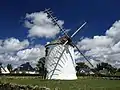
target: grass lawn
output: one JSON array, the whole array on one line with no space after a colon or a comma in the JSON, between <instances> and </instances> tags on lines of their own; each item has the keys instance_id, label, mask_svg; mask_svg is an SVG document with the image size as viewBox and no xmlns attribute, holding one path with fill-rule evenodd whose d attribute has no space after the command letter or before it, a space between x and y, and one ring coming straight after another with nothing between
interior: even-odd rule
<instances>
[{"instance_id":1,"label":"grass lawn","mask_svg":"<svg viewBox=\"0 0 120 90\"><path fill-rule=\"evenodd\" d=\"M52 90L120 90L120 80L108 80L97 78L83 77L85 78L81 77L80 77L76 80L67 81L63 80L43 80L37 77L33 78L34 77L24 77L26 78L20 77L9 77L5 76L7 77L3 76L5 77L0 77L0 81L3 82L7 82L20 84L29 85L37 85L41 87L45 87L43 86L50 88Z\"/></svg>"}]
</instances>

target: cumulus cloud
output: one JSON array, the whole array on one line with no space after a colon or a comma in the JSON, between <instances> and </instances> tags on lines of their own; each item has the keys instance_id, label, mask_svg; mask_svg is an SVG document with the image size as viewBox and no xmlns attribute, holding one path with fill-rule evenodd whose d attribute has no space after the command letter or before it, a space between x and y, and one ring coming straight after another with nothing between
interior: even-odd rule
<instances>
[{"instance_id":1,"label":"cumulus cloud","mask_svg":"<svg viewBox=\"0 0 120 90\"><path fill-rule=\"evenodd\" d=\"M0 40L0 52L2 53L7 52L11 52L20 50L25 48L29 46L29 41L27 39L22 41L17 40L19 39L13 38L9 38L5 40Z\"/></svg>"},{"instance_id":2,"label":"cumulus cloud","mask_svg":"<svg viewBox=\"0 0 120 90\"><path fill-rule=\"evenodd\" d=\"M113 41L113 39L109 37L105 36L95 36L91 39L92 38L85 38L82 40L80 41L82 42L78 42L79 47L84 50L87 50L96 48L96 46L99 47L107 47L111 45Z\"/></svg>"},{"instance_id":3,"label":"cumulus cloud","mask_svg":"<svg viewBox=\"0 0 120 90\"><path fill-rule=\"evenodd\" d=\"M112 26L111 28L106 31L105 36L95 36L92 38L85 38L83 39L77 44L79 48L81 51L85 51L85 54L88 58L93 59L92 62L93 64L101 62L106 62L112 64L113 66L120 67L120 58L119 60L120 56L119 57L120 53L120 21L116 21Z\"/></svg>"},{"instance_id":4,"label":"cumulus cloud","mask_svg":"<svg viewBox=\"0 0 120 90\"><path fill-rule=\"evenodd\" d=\"M30 29L27 31L29 32L28 37L41 37L52 38L56 36L60 31L60 29L56 26L54 25L51 18L48 18L48 15L45 13L41 11L42 12L37 12L29 14L26 14L25 26ZM58 24L62 27L62 26L64 23L64 21L60 20L58 20Z\"/></svg>"},{"instance_id":5,"label":"cumulus cloud","mask_svg":"<svg viewBox=\"0 0 120 90\"><path fill-rule=\"evenodd\" d=\"M34 61L39 60L37 59L45 56L45 47L41 45L40 44L38 48L38 46L33 48L22 50L18 52L17 51L17 55L21 60L25 60L31 62L36 62Z\"/></svg>"},{"instance_id":6,"label":"cumulus cloud","mask_svg":"<svg viewBox=\"0 0 120 90\"><path fill-rule=\"evenodd\" d=\"M119 37L120 31L120 20L118 21L116 21L109 30L106 31L106 35L112 38L117 42L120 41L120 35Z\"/></svg>"},{"instance_id":7,"label":"cumulus cloud","mask_svg":"<svg viewBox=\"0 0 120 90\"><path fill-rule=\"evenodd\" d=\"M13 38L9 38L4 40L0 40L0 62L1 62L5 65L9 63L14 65L15 67L15 65L19 64L19 57L15 55L17 51L27 48L29 45L29 41L27 39L22 41L21 41L18 39L11 37Z\"/></svg>"},{"instance_id":8,"label":"cumulus cloud","mask_svg":"<svg viewBox=\"0 0 120 90\"><path fill-rule=\"evenodd\" d=\"M12 64L13 66L14 67L15 67L20 64L21 64L21 61L18 59L20 58L15 55L13 55L9 53L2 53L4 54L0 54L0 62L2 62L3 66L6 66L8 64Z\"/></svg>"},{"instance_id":9,"label":"cumulus cloud","mask_svg":"<svg viewBox=\"0 0 120 90\"><path fill-rule=\"evenodd\" d=\"M34 65L36 64L38 59L45 56L45 47L41 45L36 45L31 48L29 48L30 44L28 40L27 39L22 41L18 40L20 39L12 38L7 38L9 39L1 40L0 41L0 62L4 63L2 64L6 66L8 64L12 64L14 68L15 67L16 67L20 65L21 64L26 63L24 62L29 62L33 65Z\"/></svg>"}]
</instances>

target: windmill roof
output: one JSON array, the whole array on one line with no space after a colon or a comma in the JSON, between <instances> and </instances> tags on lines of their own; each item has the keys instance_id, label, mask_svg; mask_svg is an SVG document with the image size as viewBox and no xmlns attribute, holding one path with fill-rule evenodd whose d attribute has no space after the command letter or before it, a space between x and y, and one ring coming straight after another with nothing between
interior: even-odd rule
<instances>
[{"instance_id":1,"label":"windmill roof","mask_svg":"<svg viewBox=\"0 0 120 90\"><path fill-rule=\"evenodd\" d=\"M48 44L47 43L45 47L49 46L50 45L63 44L68 40L67 44L70 43L68 44L73 45L71 43L71 39L67 36L66 35L62 36L62 37L52 41Z\"/></svg>"},{"instance_id":2,"label":"windmill roof","mask_svg":"<svg viewBox=\"0 0 120 90\"><path fill-rule=\"evenodd\" d=\"M50 45L62 44L61 43L61 41L59 40L56 40L52 41L48 44L46 44L46 47Z\"/></svg>"}]
</instances>

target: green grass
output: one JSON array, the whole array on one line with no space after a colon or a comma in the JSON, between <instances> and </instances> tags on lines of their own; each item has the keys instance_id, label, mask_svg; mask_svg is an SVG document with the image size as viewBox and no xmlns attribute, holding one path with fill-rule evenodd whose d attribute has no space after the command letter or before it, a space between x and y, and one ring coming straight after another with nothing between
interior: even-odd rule
<instances>
[{"instance_id":1,"label":"green grass","mask_svg":"<svg viewBox=\"0 0 120 90\"><path fill-rule=\"evenodd\" d=\"M0 80L2 82L7 82L20 84L29 85L37 85L41 87L45 87L43 86L50 88L52 90L120 90L120 80L109 80L94 78L86 77L84 78L80 77L79 79L75 80L68 81L62 80L43 80L39 78L25 77L26 78L16 77L1 77ZM54 89L57 88L59 89Z\"/></svg>"}]
</instances>

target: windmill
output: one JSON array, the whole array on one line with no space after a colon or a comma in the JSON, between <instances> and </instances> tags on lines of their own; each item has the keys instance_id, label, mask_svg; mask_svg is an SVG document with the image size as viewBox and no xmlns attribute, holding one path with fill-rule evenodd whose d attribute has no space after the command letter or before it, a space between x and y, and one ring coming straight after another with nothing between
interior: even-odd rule
<instances>
[{"instance_id":1,"label":"windmill","mask_svg":"<svg viewBox=\"0 0 120 90\"><path fill-rule=\"evenodd\" d=\"M64 28L62 27L57 23L58 21L56 17L53 17L52 12L51 13L50 9L46 9L45 12L52 21L54 25L58 26L58 28L65 34L60 38L59 38L56 40L46 44L46 54L45 67L47 70L46 80L47 79L53 79L68 80L72 80L77 79L75 67L76 65L75 60L75 56L74 49L75 47L78 51L92 67L94 67L90 62L80 50L73 42L72 39L86 24L86 22L81 25L83 26L81 26L70 36L69 37L67 33L66 33Z\"/></svg>"},{"instance_id":2,"label":"windmill","mask_svg":"<svg viewBox=\"0 0 120 90\"><path fill-rule=\"evenodd\" d=\"M2 63L0 63L0 73L5 74L6 74L10 73L8 69L7 68L6 66L5 69L2 65Z\"/></svg>"}]
</instances>

